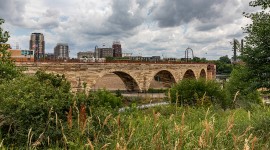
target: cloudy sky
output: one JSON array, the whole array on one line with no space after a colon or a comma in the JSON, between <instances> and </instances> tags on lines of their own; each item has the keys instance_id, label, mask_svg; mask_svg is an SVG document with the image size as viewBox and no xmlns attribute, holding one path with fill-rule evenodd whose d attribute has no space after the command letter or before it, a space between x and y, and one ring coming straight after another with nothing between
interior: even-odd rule
<instances>
[{"instance_id":1,"label":"cloudy sky","mask_svg":"<svg viewBox=\"0 0 270 150\"><path fill-rule=\"evenodd\" d=\"M217 59L221 56L227 55L232 57L232 47L229 42L235 38L240 40L244 36L242 28L251 21L243 17L242 12L250 12L255 10L248 6L249 0L101 0L103 1L95 0L0 0L0 18L4 18L6 22L3 26L4 30L9 30L11 37L8 42L15 48L17 43L21 49L29 49L29 40L32 32L40 32L44 34L46 43L45 48L45 52L52 53L56 44L60 42L64 42L69 44L71 57L76 57L77 52L82 51L93 51L96 45L101 47L105 44L106 47L111 47L113 41L121 41L123 53L132 53L134 55L174 57L180 58L184 57L185 51L188 47L192 48L195 56L210 59Z\"/></svg>"}]
</instances>

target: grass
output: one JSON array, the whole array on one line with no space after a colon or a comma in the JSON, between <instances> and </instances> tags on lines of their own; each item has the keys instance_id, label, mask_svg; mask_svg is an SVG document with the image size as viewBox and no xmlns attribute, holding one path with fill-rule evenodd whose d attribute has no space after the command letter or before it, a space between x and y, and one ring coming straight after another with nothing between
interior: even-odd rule
<instances>
[{"instance_id":1,"label":"grass","mask_svg":"<svg viewBox=\"0 0 270 150\"><path fill-rule=\"evenodd\" d=\"M76 108L71 109L67 115L68 121L62 121L55 118L54 122L59 123L59 129L62 134L62 140L57 142L58 144L51 144L49 137L45 137L40 143L35 145L28 142L29 148L76 149L119 149L117 150L131 149L209 149L270 149L270 141L269 137L270 133L269 125L270 121L270 108L255 107L250 112L240 108L232 110L224 110L214 107L204 108L206 107L185 107L163 106L144 110L130 110L126 112L118 114L107 110L105 108L101 108L95 112L93 110L88 116L86 112L86 107ZM0 139L0 148L13 148L9 145L3 145L3 139ZM31 141L37 141L33 139Z\"/></svg>"}]
</instances>

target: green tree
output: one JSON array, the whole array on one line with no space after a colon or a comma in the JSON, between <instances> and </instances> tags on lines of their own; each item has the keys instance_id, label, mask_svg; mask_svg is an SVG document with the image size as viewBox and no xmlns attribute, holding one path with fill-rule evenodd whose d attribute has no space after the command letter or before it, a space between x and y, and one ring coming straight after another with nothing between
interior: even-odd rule
<instances>
[{"instance_id":1,"label":"green tree","mask_svg":"<svg viewBox=\"0 0 270 150\"><path fill-rule=\"evenodd\" d=\"M217 74L230 74L232 70L232 66L231 61L228 57L227 55L225 56L223 56L218 59L220 60L215 61L216 66Z\"/></svg>"},{"instance_id":2,"label":"green tree","mask_svg":"<svg viewBox=\"0 0 270 150\"><path fill-rule=\"evenodd\" d=\"M228 55L226 55L219 58L220 63L221 62L227 64L231 64L231 60L229 59Z\"/></svg>"},{"instance_id":3,"label":"green tree","mask_svg":"<svg viewBox=\"0 0 270 150\"><path fill-rule=\"evenodd\" d=\"M206 58L204 58L194 57L192 60L192 62L200 62L204 63L207 62Z\"/></svg>"},{"instance_id":4,"label":"green tree","mask_svg":"<svg viewBox=\"0 0 270 150\"><path fill-rule=\"evenodd\" d=\"M19 71L15 66L15 65L11 59L10 57L10 53L6 50L10 47L8 43L7 45L6 42L7 42L9 37L10 37L8 32L3 30L1 27L1 26L4 22L4 20L0 18L0 83L4 81L4 80L8 80L12 79L17 76L18 76L19 72Z\"/></svg>"},{"instance_id":5,"label":"green tree","mask_svg":"<svg viewBox=\"0 0 270 150\"><path fill-rule=\"evenodd\" d=\"M248 76L248 69L244 66L242 66L238 65L240 66L235 66L231 74L228 83L227 81L225 85L226 97L227 95L226 101L227 105L231 106L232 107L241 107L248 108L253 104L257 104L261 102L260 99L258 91L252 88L251 88L253 83L251 81Z\"/></svg>"},{"instance_id":6,"label":"green tree","mask_svg":"<svg viewBox=\"0 0 270 150\"><path fill-rule=\"evenodd\" d=\"M247 25L244 29L244 31L248 34L245 38L245 45L242 51L241 52L241 56L243 60L246 64L248 71L248 78L252 79L253 84L252 85L254 89L262 88L266 88L270 89L270 44L269 46L270 40L270 13L268 8L270 7L270 1L268 0L257 0L249 2L250 6L255 7L260 6L263 10L264 11L253 13L244 13L244 16L251 19L252 20L252 24Z\"/></svg>"}]
</instances>

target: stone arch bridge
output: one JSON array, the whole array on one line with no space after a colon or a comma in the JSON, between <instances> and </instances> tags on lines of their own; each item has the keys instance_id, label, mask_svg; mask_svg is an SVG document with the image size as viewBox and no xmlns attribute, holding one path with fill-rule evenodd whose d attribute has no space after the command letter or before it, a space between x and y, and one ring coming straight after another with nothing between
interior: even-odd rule
<instances>
[{"instance_id":1,"label":"stone arch bridge","mask_svg":"<svg viewBox=\"0 0 270 150\"><path fill-rule=\"evenodd\" d=\"M193 78L197 79L201 77L207 79L215 79L216 72L215 71L215 65L203 63L199 64L187 63L186 64L180 63L168 63L164 64L152 63L48 63L41 62L35 63L31 63L18 63L15 65L26 67L27 71L24 72L28 74L33 74L39 70L43 70L48 73L60 74L64 74L67 80L71 82L72 90L76 91L77 89L82 87L82 83L86 83L86 89L89 90L93 89L98 79L109 73L113 73L120 77L124 83L127 90L130 91L147 91L150 86L150 82L153 80L157 80L161 82L166 86L169 87L173 84L178 82L184 78Z\"/></svg>"}]
</instances>

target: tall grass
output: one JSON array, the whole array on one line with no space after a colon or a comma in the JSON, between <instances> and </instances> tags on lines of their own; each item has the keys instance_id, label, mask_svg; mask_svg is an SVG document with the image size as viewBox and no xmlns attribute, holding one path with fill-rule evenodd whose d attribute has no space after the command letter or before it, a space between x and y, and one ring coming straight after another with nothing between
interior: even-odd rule
<instances>
[{"instance_id":1,"label":"tall grass","mask_svg":"<svg viewBox=\"0 0 270 150\"><path fill-rule=\"evenodd\" d=\"M61 148L68 149L116 149L120 150L131 149L202 149L262 149L270 149L269 128L270 108L254 107L253 111L247 111L243 109L225 110L213 107L206 108L202 107L185 107L165 106L142 110L132 110L118 114L103 108L95 108L100 110L92 110L89 114L90 108L83 105L81 106L73 105L67 114L67 120L56 120L58 117L54 117L55 121L60 127L54 130L60 130L62 136L62 140L57 142L59 144L49 145L50 141L49 137L44 137L44 139L39 141L39 145L32 143L28 141L29 148L53 148L57 149ZM6 146L0 140L0 148ZM29 129L29 135L33 134Z\"/></svg>"}]
</instances>

